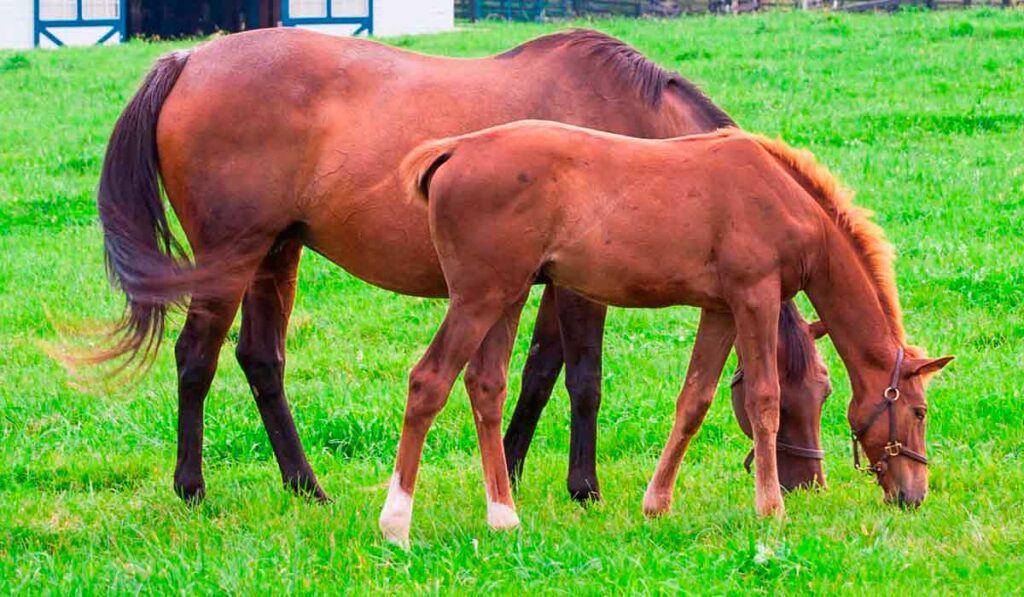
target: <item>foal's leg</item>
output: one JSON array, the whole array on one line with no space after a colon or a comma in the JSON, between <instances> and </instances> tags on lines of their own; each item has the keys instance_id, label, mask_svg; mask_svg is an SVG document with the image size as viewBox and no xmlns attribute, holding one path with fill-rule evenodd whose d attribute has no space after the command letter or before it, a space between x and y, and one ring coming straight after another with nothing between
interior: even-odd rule
<instances>
[{"instance_id":1,"label":"foal's leg","mask_svg":"<svg viewBox=\"0 0 1024 597\"><path fill-rule=\"evenodd\" d=\"M571 402L571 421L570 456L567 488L573 499L583 502L600 500L600 494L596 470L597 417L600 405L602 374L601 370L603 333L607 307L565 290L556 289L563 349L566 371L566 386Z\"/></svg>"},{"instance_id":2,"label":"foal's leg","mask_svg":"<svg viewBox=\"0 0 1024 597\"><path fill-rule=\"evenodd\" d=\"M780 414L780 390L777 365L778 320L780 307L778 283L765 283L738 300L730 302L736 322L737 333L736 346L744 365L747 413L752 424L756 465L755 474L756 510L759 515L784 517L785 511L778 475L776 455L776 444Z\"/></svg>"},{"instance_id":3,"label":"foal's leg","mask_svg":"<svg viewBox=\"0 0 1024 597\"><path fill-rule=\"evenodd\" d=\"M242 321L236 356L246 376L277 460L284 484L295 492L312 496L321 501L328 500L308 462L295 426L284 389L285 339L296 290L296 275L302 248L301 241L291 239L283 242L264 259L242 302Z\"/></svg>"},{"instance_id":4,"label":"foal's leg","mask_svg":"<svg viewBox=\"0 0 1024 597\"><path fill-rule=\"evenodd\" d=\"M387 498L379 519L379 526L386 540L407 547L411 520L414 488L426 435L435 417L446 403L455 379L493 326L502 316L507 304L499 301L487 300L472 303L452 298L446 317L423 357L410 373L408 398L395 467Z\"/></svg>"},{"instance_id":5,"label":"foal's leg","mask_svg":"<svg viewBox=\"0 0 1024 597\"><path fill-rule=\"evenodd\" d=\"M644 513L651 518L668 512L671 506L674 487L679 467L689 443L699 428L710 406L726 360L733 344L735 330L732 317L727 314L703 310L683 388L677 400L674 425L663 450L655 472L645 493L643 504Z\"/></svg>"},{"instance_id":6,"label":"foal's leg","mask_svg":"<svg viewBox=\"0 0 1024 597\"><path fill-rule=\"evenodd\" d=\"M508 308L503 316L495 323L470 361L466 371L464 381L472 406L482 460L487 501L487 519L490 526L496 529L515 528L519 523L509 485L501 436L501 426L503 407L505 401L508 364L517 329L523 300Z\"/></svg>"},{"instance_id":7,"label":"foal's leg","mask_svg":"<svg viewBox=\"0 0 1024 597\"><path fill-rule=\"evenodd\" d=\"M517 485L523 469L523 465L539 419L551 396L553 388L563 364L563 353L554 288L549 284L544 290L535 324L529 352L522 374L521 390L503 440L507 470L513 486Z\"/></svg>"}]
</instances>

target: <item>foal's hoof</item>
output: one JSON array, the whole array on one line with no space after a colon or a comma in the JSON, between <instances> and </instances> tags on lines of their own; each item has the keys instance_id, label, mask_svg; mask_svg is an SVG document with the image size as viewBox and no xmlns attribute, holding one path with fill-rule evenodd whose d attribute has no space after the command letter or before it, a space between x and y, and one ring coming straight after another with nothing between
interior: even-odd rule
<instances>
[{"instance_id":1,"label":"foal's hoof","mask_svg":"<svg viewBox=\"0 0 1024 597\"><path fill-rule=\"evenodd\" d=\"M785 517L785 507L780 492L777 496L765 497L758 496L756 500L756 511L759 516L764 517L772 517L782 521Z\"/></svg>"},{"instance_id":2,"label":"foal's hoof","mask_svg":"<svg viewBox=\"0 0 1024 597\"><path fill-rule=\"evenodd\" d=\"M404 550L410 550L409 527L398 524L390 524L384 521L383 516L380 522L380 529L384 538L387 542L397 546Z\"/></svg>"},{"instance_id":3,"label":"foal's hoof","mask_svg":"<svg viewBox=\"0 0 1024 597\"><path fill-rule=\"evenodd\" d=\"M643 511L646 517L651 518L657 518L666 515L670 510L672 505L673 497L671 492L661 492L648 488L644 496L643 505Z\"/></svg>"},{"instance_id":4,"label":"foal's hoof","mask_svg":"<svg viewBox=\"0 0 1024 597\"><path fill-rule=\"evenodd\" d=\"M487 521L489 526L495 530L503 530L516 528L520 525L520 521L513 507L508 505L489 501L487 509Z\"/></svg>"},{"instance_id":5,"label":"foal's hoof","mask_svg":"<svg viewBox=\"0 0 1024 597\"><path fill-rule=\"evenodd\" d=\"M174 490L176 494L180 498L190 507L198 506L205 498L206 493L204 480L201 477L197 479L176 479L174 483Z\"/></svg>"}]
</instances>

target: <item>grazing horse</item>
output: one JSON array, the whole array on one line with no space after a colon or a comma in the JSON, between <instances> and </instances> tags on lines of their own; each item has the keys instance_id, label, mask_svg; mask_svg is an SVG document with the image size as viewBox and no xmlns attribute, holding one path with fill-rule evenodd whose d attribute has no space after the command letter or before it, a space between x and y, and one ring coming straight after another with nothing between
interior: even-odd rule
<instances>
[{"instance_id":1,"label":"grazing horse","mask_svg":"<svg viewBox=\"0 0 1024 597\"><path fill-rule=\"evenodd\" d=\"M400 170L408 194L427 202L431 233L449 289L449 311L429 347L410 375L407 412L390 492L380 522L387 539L407 542L413 492L425 432L447 397L455 377L468 364L467 379L475 388L472 405L484 463L489 518L493 527L518 525L497 436L506 368L518 318L530 286L540 278L601 303L627 307L699 306L702 312L691 360L676 408L676 420L644 499L644 513L654 516L668 511L679 464L709 405L734 340L744 366L746 410L752 422L756 465L756 510L760 515L785 515L775 458L781 396L776 351L781 302L803 290L814 304L851 376L853 391L848 418L889 500L917 506L927 493L924 377L941 369L951 358L928 359L920 349L906 346L889 247L881 231L810 154L734 129L669 140L643 140L549 122L525 121L421 145L406 157Z\"/></svg>"},{"instance_id":2,"label":"grazing horse","mask_svg":"<svg viewBox=\"0 0 1024 597\"><path fill-rule=\"evenodd\" d=\"M202 500L206 487L202 472L203 407L223 341L240 306L243 317L236 355L250 386L286 486L324 499L297 433L284 392L285 340L301 251L307 246L363 280L396 292L425 297L448 296L423 210L405 203L396 172L402 156L423 139L460 133L523 118L549 118L641 137L668 137L732 126L734 122L686 79L659 67L622 42L593 31L573 31L542 37L499 55L480 59L450 59L416 54L365 40L333 37L292 29L270 29L231 35L160 59L118 120L107 149L97 196L111 281L125 292L128 303L117 343L95 359L136 358L144 362L159 348L168 306L188 303L188 314L175 348L178 376L178 449L173 488L187 502ZM515 446L510 462L522 462L535 423L565 360L573 420L569 491L580 500L598 496L594 451L600 388L600 354L605 308L564 291L548 289L543 298L532 350L524 372L523 395L512 421L509 442ZM160 193L161 180L194 255L190 260L171 234Z\"/></svg>"}]
</instances>

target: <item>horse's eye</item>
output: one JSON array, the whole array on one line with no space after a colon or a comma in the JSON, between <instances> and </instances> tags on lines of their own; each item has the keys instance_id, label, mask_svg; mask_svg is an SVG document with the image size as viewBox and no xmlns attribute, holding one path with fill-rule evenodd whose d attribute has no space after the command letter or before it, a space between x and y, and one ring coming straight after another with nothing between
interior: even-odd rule
<instances>
[{"instance_id":1,"label":"horse's eye","mask_svg":"<svg viewBox=\"0 0 1024 597\"><path fill-rule=\"evenodd\" d=\"M927 409L923 407L916 407L912 410L914 411L914 416L920 421L924 421L927 411Z\"/></svg>"}]
</instances>

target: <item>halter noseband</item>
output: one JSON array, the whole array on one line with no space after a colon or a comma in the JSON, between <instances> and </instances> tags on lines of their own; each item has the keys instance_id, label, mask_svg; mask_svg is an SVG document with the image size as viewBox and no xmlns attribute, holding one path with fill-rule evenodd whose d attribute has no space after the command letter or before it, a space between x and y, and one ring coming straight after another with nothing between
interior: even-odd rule
<instances>
[{"instance_id":1,"label":"halter noseband","mask_svg":"<svg viewBox=\"0 0 1024 597\"><path fill-rule=\"evenodd\" d=\"M825 453L821 450L797 446L776 440L776 450L796 457L814 460L824 460ZM743 461L743 466L749 474L751 471L751 466L754 460L755 454L754 449L751 449ZM744 373L742 369L738 367L730 383L731 388L743 381L744 377Z\"/></svg>"},{"instance_id":2,"label":"halter noseband","mask_svg":"<svg viewBox=\"0 0 1024 597\"><path fill-rule=\"evenodd\" d=\"M927 466L928 461L925 456L908 448L898 441L896 427L896 415L894 406L900 397L899 383L904 356L904 349L900 346L897 350L896 361L889 386L883 391L883 400L875 409L864 424L859 428L851 430L854 467L863 472L880 476L887 471L890 458L903 456ZM864 435L887 409L889 414L889 441L884 447L883 454L877 463L866 467L861 465L858 443Z\"/></svg>"}]
</instances>

